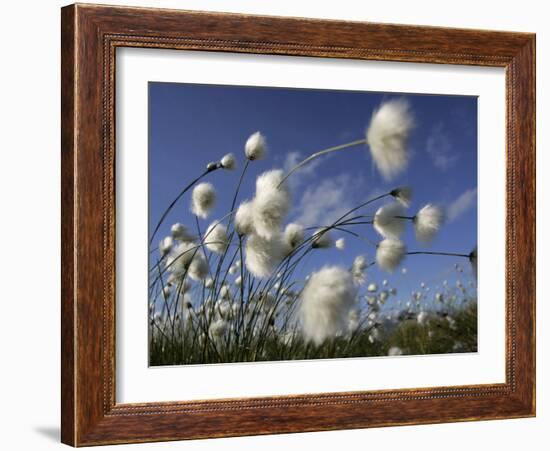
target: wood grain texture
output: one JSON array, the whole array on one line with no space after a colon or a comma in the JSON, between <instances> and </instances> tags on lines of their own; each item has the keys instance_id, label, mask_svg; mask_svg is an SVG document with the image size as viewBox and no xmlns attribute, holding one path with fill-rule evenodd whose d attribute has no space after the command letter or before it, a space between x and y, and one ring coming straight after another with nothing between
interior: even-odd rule
<instances>
[{"instance_id":1,"label":"wood grain texture","mask_svg":"<svg viewBox=\"0 0 550 451\"><path fill-rule=\"evenodd\" d=\"M532 34L303 19L221 14L77 4L62 9L62 442L75 446L354 428L534 416L535 410L535 38ZM115 161L115 121L114 100L116 48L129 46L212 51L290 55L506 67L507 142L506 219L506 384L340 393L190 402L186 401L123 405L115 401Z\"/></svg>"}]
</instances>

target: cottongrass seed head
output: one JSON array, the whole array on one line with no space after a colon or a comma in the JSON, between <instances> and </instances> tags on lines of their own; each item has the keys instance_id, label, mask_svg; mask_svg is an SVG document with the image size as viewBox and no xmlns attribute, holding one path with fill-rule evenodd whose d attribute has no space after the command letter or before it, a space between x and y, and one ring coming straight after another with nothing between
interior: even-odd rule
<instances>
[{"instance_id":1,"label":"cottongrass seed head","mask_svg":"<svg viewBox=\"0 0 550 451\"><path fill-rule=\"evenodd\" d=\"M190 278L196 281L203 281L208 277L209 273L209 267L205 257L202 252L197 252L197 253L189 265L188 274Z\"/></svg>"},{"instance_id":2,"label":"cottongrass seed head","mask_svg":"<svg viewBox=\"0 0 550 451\"><path fill-rule=\"evenodd\" d=\"M324 248L328 248L332 247L333 243L333 239L330 231L325 228L318 228L313 234L312 247L321 249Z\"/></svg>"},{"instance_id":3,"label":"cottongrass seed head","mask_svg":"<svg viewBox=\"0 0 550 451\"><path fill-rule=\"evenodd\" d=\"M326 339L334 336L347 329L350 310L355 306L356 290L352 276L349 271L337 266L328 266L312 274L300 297L300 308L299 312L302 329L305 339L319 345Z\"/></svg>"},{"instance_id":4,"label":"cottongrass seed head","mask_svg":"<svg viewBox=\"0 0 550 451\"><path fill-rule=\"evenodd\" d=\"M207 248L213 252L220 254L223 254L227 248L229 244L229 239L227 233L227 229L225 225L217 221L213 221L208 227L205 234L204 239Z\"/></svg>"},{"instance_id":5,"label":"cottongrass seed head","mask_svg":"<svg viewBox=\"0 0 550 451\"><path fill-rule=\"evenodd\" d=\"M417 240L423 243L427 243L431 242L441 227L444 221L444 212L442 208L431 204L428 204L421 208L414 218L414 226Z\"/></svg>"},{"instance_id":6,"label":"cottongrass seed head","mask_svg":"<svg viewBox=\"0 0 550 451\"><path fill-rule=\"evenodd\" d=\"M412 197L412 188L405 186L399 187L392 190L390 194L395 200L401 203L404 207L409 208Z\"/></svg>"},{"instance_id":7,"label":"cottongrass seed head","mask_svg":"<svg viewBox=\"0 0 550 451\"><path fill-rule=\"evenodd\" d=\"M256 181L256 194L253 203L253 222L256 233L265 238L271 238L281 230L282 223L290 208L290 193L285 183L280 186L278 185L284 180L284 174L282 170L270 170L260 175Z\"/></svg>"},{"instance_id":8,"label":"cottongrass seed head","mask_svg":"<svg viewBox=\"0 0 550 451\"><path fill-rule=\"evenodd\" d=\"M199 184L193 189L192 196L192 202L191 209L192 213L204 219L206 219L214 206L216 201L216 193L214 187L211 183L205 182Z\"/></svg>"},{"instance_id":9,"label":"cottongrass seed head","mask_svg":"<svg viewBox=\"0 0 550 451\"><path fill-rule=\"evenodd\" d=\"M247 140L245 146L245 154L247 159L252 160L258 160L262 159L266 156L267 150L267 146L265 138L258 130L250 136Z\"/></svg>"},{"instance_id":10,"label":"cottongrass seed head","mask_svg":"<svg viewBox=\"0 0 550 451\"><path fill-rule=\"evenodd\" d=\"M236 166L236 161L235 157L233 153L229 153L225 155L224 155L220 161L221 167L228 170L233 170Z\"/></svg>"},{"instance_id":11,"label":"cottongrass seed head","mask_svg":"<svg viewBox=\"0 0 550 451\"><path fill-rule=\"evenodd\" d=\"M363 255L358 255L354 260L351 269L351 273L355 284L360 285L364 284L366 280L366 269L368 266L366 259Z\"/></svg>"},{"instance_id":12,"label":"cottongrass seed head","mask_svg":"<svg viewBox=\"0 0 550 451\"><path fill-rule=\"evenodd\" d=\"M171 253L167 255L166 264L166 268L175 275L181 275L186 271L194 257L199 253L196 243L188 242L182 242L173 248Z\"/></svg>"},{"instance_id":13,"label":"cottongrass seed head","mask_svg":"<svg viewBox=\"0 0 550 451\"><path fill-rule=\"evenodd\" d=\"M191 242L195 240L195 236L190 232L186 226L180 223L176 223L171 226L171 234L174 239L179 241L186 242L184 241Z\"/></svg>"},{"instance_id":14,"label":"cottongrass seed head","mask_svg":"<svg viewBox=\"0 0 550 451\"><path fill-rule=\"evenodd\" d=\"M166 256L171 250L173 245L173 240L171 236L168 236L164 238L159 242L159 252L161 256L162 257Z\"/></svg>"},{"instance_id":15,"label":"cottongrass seed head","mask_svg":"<svg viewBox=\"0 0 550 451\"><path fill-rule=\"evenodd\" d=\"M245 263L248 270L256 277L267 277L272 274L284 257L285 251L285 247L281 236L277 235L268 239L258 235L254 234L248 237L245 249L246 256Z\"/></svg>"},{"instance_id":16,"label":"cottongrass seed head","mask_svg":"<svg viewBox=\"0 0 550 451\"><path fill-rule=\"evenodd\" d=\"M376 254L376 262L380 268L389 272L393 272L401 263L405 257L407 250L405 244L400 240L391 238L387 238L378 243Z\"/></svg>"},{"instance_id":17,"label":"cottongrass seed head","mask_svg":"<svg viewBox=\"0 0 550 451\"><path fill-rule=\"evenodd\" d=\"M384 103L374 112L366 134L368 144L374 161L379 171L386 180L390 180L395 176L400 173L407 167L409 159L407 144L409 133L415 123L409 110L409 103L404 99L393 99Z\"/></svg>"},{"instance_id":18,"label":"cottongrass seed head","mask_svg":"<svg viewBox=\"0 0 550 451\"><path fill-rule=\"evenodd\" d=\"M289 223L285 228L283 236L285 243L288 248L289 252L297 248L304 240L304 229L301 225L294 223Z\"/></svg>"},{"instance_id":19,"label":"cottongrass seed head","mask_svg":"<svg viewBox=\"0 0 550 451\"><path fill-rule=\"evenodd\" d=\"M377 211L374 217L373 226L378 233L385 238L391 238L398 239L405 229L406 221L403 217L405 214L405 210L402 204L398 202L393 202L380 207Z\"/></svg>"},{"instance_id":20,"label":"cottongrass seed head","mask_svg":"<svg viewBox=\"0 0 550 451\"><path fill-rule=\"evenodd\" d=\"M224 318L219 318L218 320L212 321L210 325L208 330L210 337L214 340L218 341L222 339L228 329L228 323Z\"/></svg>"},{"instance_id":21,"label":"cottongrass seed head","mask_svg":"<svg viewBox=\"0 0 550 451\"><path fill-rule=\"evenodd\" d=\"M246 235L250 234L254 232L253 215L253 205L252 201L243 201L239 206L235 214L234 223L236 232L240 235Z\"/></svg>"}]
</instances>

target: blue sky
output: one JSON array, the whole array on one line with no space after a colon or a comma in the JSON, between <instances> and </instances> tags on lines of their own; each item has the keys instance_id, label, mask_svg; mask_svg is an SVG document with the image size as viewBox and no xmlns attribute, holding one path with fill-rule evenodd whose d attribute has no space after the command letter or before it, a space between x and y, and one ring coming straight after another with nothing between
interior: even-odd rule
<instances>
[{"instance_id":1,"label":"blue sky","mask_svg":"<svg viewBox=\"0 0 550 451\"><path fill-rule=\"evenodd\" d=\"M363 138L373 111L382 101L397 97L406 97L416 122L408 144L412 156L408 169L390 182L386 182L374 167L367 146L361 146L321 158L292 177L293 208L287 221L301 222L305 226L324 224L373 196L403 185L411 186L415 192L409 212L411 216L426 203L434 203L446 208L449 219L435 240L429 245L417 244L411 225L403 237L410 251L423 250L468 253L477 243L477 97L462 96L420 95L369 92L202 85L150 82L149 87L149 222L151 231L166 207L186 184L202 172L209 161L217 161L229 151L236 155L239 167L234 171L216 171L206 178L217 188L217 205L211 216L200 224L204 230L213 219L223 217L228 211L244 160L244 144L249 135L259 130L266 137L269 148L268 158L251 163L241 190L240 200L253 197L255 179L260 173L273 168L286 168L317 150ZM368 280L378 282L387 279L398 291L397 299L407 300L411 291L418 289L422 280L432 287L430 298L444 279L454 282L458 276L468 281L471 277L467 261L461 258L422 255L408 257L403 264L409 270L405 276L398 270L393 275L369 268ZM320 250L307 260L303 274L327 264L350 265L356 255L364 253L371 262L375 248L348 235L334 235L346 237L346 250ZM173 210L160 230L155 241L168 234L170 225L178 221L194 228L195 220L189 209L190 198L186 195ZM380 240L371 226L353 229L375 241ZM462 275L453 270L456 262L467 269ZM375 213L374 207L364 214Z\"/></svg>"}]
</instances>

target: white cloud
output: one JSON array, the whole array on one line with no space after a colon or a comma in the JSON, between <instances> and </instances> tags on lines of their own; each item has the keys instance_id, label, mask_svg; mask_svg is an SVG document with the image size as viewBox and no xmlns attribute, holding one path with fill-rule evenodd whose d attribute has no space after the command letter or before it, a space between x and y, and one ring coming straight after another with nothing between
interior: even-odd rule
<instances>
[{"instance_id":1,"label":"white cloud","mask_svg":"<svg viewBox=\"0 0 550 451\"><path fill-rule=\"evenodd\" d=\"M477 201L477 188L472 188L464 192L457 198L453 201L447 209L447 218L449 222L454 221L474 205Z\"/></svg>"},{"instance_id":2,"label":"white cloud","mask_svg":"<svg viewBox=\"0 0 550 451\"><path fill-rule=\"evenodd\" d=\"M295 209L297 217L293 220L307 227L316 226L329 225L330 224L356 206L358 203L350 193L351 187L353 187L353 191L357 192L358 184L362 184L362 180L357 180L348 174L341 174L334 177L324 179L318 183L313 184L306 189Z\"/></svg>"},{"instance_id":3,"label":"white cloud","mask_svg":"<svg viewBox=\"0 0 550 451\"><path fill-rule=\"evenodd\" d=\"M308 177L314 174L318 166L323 162L324 158L320 157L311 161L299 169L288 178L290 186L294 189L306 181ZM298 151L291 151L286 154L283 165L283 168L286 174L299 163L307 157L307 156Z\"/></svg>"},{"instance_id":4,"label":"white cloud","mask_svg":"<svg viewBox=\"0 0 550 451\"><path fill-rule=\"evenodd\" d=\"M431 133L426 142L426 150L431 157L434 165L437 168L444 171L452 167L457 162L459 155L454 150L453 145L449 137L444 128L442 122L433 127Z\"/></svg>"}]
</instances>

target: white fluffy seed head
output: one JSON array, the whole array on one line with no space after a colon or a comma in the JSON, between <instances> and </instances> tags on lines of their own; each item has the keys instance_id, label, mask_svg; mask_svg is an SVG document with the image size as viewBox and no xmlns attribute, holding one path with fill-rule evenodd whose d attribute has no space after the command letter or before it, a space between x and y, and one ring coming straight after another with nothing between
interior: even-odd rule
<instances>
[{"instance_id":1,"label":"white fluffy seed head","mask_svg":"<svg viewBox=\"0 0 550 451\"><path fill-rule=\"evenodd\" d=\"M351 274L344 269L336 266L325 267L312 274L300 297L300 318L303 332L305 339L319 345L327 338L333 337L347 329L350 310L355 306L356 290Z\"/></svg>"},{"instance_id":2,"label":"white fluffy seed head","mask_svg":"<svg viewBox=\"0 0 550 451\"><path fill-rule=\"evenodd\" d=\"M204 219L207 218L210 212L214 206L216 201L216 193L214 187L211 183L204 182L199 184L193 189L192 196L192 200L191 211L196 215Z\"/></svg>"},{"instance_id":3,"label":"white fluffy seed head","mask_svg":"<svg viewBox=\"0 0 550 451\"><path fill-rule=\"evenodd\" d=\"M252 201L243 201L239 206L235 214L234 222L235 226L235 229L239 235L246 235L250 234L254 232L253 217L253 205Z\"/></svg>"},{"instance_id":4,"label":"white fluffy seed head","mask_svg":"<svg viewBox=\"0 0 550 451\"><path fill-rule=\"evenodd\" d=\"M393 202L380 207L377 211L374 217L373 226L378 233L385 238L391 238L398 239L403 232L406 224L406 219L403 218L405 211L404 207L399 202Z\"/></svg>"},{"instance_id":5,"label":"white fluffy seed head","mask_svg":"<svg viewBox=\"0 0 550 451\"><path fill-rule=\"evenodd\" d=\"M354 260L351 268L351 272L354 282L358 285L362 285L366 280L366 274L365 272L368 265L366 259L363 255L358 255Z\"/></svg>"},{"instance_id":6,"label":"white fluffy seed head","mask_svg":"<svg viewBox=\"0 0 550 451\"><path fill-rule=\"evenodd\" d=\"M247 268L254 276L262 278L271 275L283 258L285 253L285 248L281 235L276 235L271 238L267 239L255 234L248 236L245 249L246 256L245 263Z\"/></svg>"},{"instance_id":7,"label":"white fluffy seed head","mask_svg":"<svg viewBox=\"0 0 550 451\"><path fill-rule=\"evenodd\" d=\"M204 241L207 248L213 252L220 254L223 254L227 248L229 244L229 239L227 233L227 229L225 225L216 221L215 221L209 225L207 229L204 237Z\"/></svg>"},{"instance_id":8,"label":"white fluffy seed head","mask_svg":"<svg viewBox=\"0 0 550 451\"><path fill-rule=\"evenodd\" d=\"M378 287L376 283L370 283L367 288L367 291L372 293L377 291L378 289Z\"/></svg>"},{"instance_id":9,"label":"white fluffy seed head","mask_svg":"<svg viewBox=\"0 0 550 451\"><path fill-rule=\"evenodd\" d=\"M180 275L184 273L189 266L191 262L198 253L196 244L191 242L183 242L175 246L167 257L166 262L166 266L169 271L176 275Z\"/></svg>"},{"instance_id":10,"label":"white fluffy seed head","mask_svg":"<svg viewBox=\"0 0 550 451\"><path fill-rule=\"evenodd\" d=\"M221 288L220 289L220 297L223 299L229 299L230 297L230 286L227 284L223 284Z\"/></svg>"},{"instance_id":11,"label":"white fluffy seed head","mask_svg":"<svg viewBox=\"0 0 550 451\"><path fill-rule=\"evenodd\" d=\"M336 249L340 250L344 250L345 248L345 238L338 238L340 239L336 240L335 245Z\"/></svg>"},{"instance_id":12,"label":"white fluffy seed head","mask_svg":"<svg viewBox=\"0 0 550 451\"><path fill-rule=\"evenodd\" d=\"M209 269L208 264L202 252L197 252L196 256L194 257L189 266L188 273L189 277L196 281L201 281L206 279L209 274Z\"/></svg>"},{"instance_id":13,"label":"white fluffy seed head","mask_svg":"<svg viewBox=\"0 0 550 451\"><path fill-rule=\"evenodd\" d=\"M273 170L266 171L259 175L256 180L256 196L260 196L264 194L269 194L270 192L275 190L288 192L288 186L286 183L282 183L284 178L284 174L283 170L279 169L271 169Z\"/></svg>"},{"instance_id":14,"label":"white fluffy seed head","mask_svg":"<svg viewBox=\"0 0 550 451\"><path fill-rule=\"evenodd\" d=\"M409 103L403 99L393 99L384 103L374 112L366 134L368 144L374 161L379 171L386 180L390 180L395 176L403 171L407 167L409 159L407 144L409 133L415 123L409 110Z\"/></svg>"},{"instance_id":15,"label":"white fluffy seed head","mask_svg":"<svg viewBox=\"0 0 550 451\"><path fill-rule=\"evenodd\" d=\"M180 223L174 223L171 228L171 234L173 238L177 240L182 242L186 241L190 242L195 240L195 236L190 232L186 226Z\"/></svg>"},{"instance_id":16,"label":"white fluffy seed head","mask_svg":"<svg viewBox=\"0 0 550 451\"><path fill-rule=\"evenodd\" d=\"M417 240L424 243L428 243L431 242L441 227L444 221L444 212L442 208L431 204L427 204L418 212L414 219L414 226Z\"/></svg>"},{"instance_id":17,"label":"white fluffy seed head","mask_svg":"<svg viewBox=\"0 0 550 451\"><path fill-rule=\"evenodd\" d=\"M222 318L228 318L230 314L232 311L232 304L229 300L225 299L222 299L217 301L215 307L217 311Z\"/></svg>"},{"instance_id":18,"label":"white fluffy seed head","mask_svg":"<svg viewBox=\"0 0 550 451\"><path fill-rule=\"evenodd\" d=\"M295 249L303 242L304 238L304 229L301 225L294 223L290 223L285 227L284 234L284 240L287 247L290 252Z\"/></svg>"},{"instance_id":19,"label":"white fluffy seed head","mask_svg":"<svg viewBox=\"0 0 550 451\"><path fill-rule=\"evenodd\" d=\"M333 239L330 231L325 228L319 228L313 233L312 248L328 248L332 247L333 243Z\"/></svg>"},{"instance_id":20,"label":"white fluffy seed head","mask_svg":"<svg viewBox=\"0 0 550 451\"><path fill-rule=\"evenodd\" d=\"M231 153L227 153L229 154L224 155L220 161L222 168L229 170L233 170L234 169L236 165L236 161L234 155Z\"/></svg>"},{"instance_id":21,"label":"white fluffy seed head","mask_svg":"<svg viewBox=\"0 0 550 451\"><path fill-rule=\"evenodd\" d=\"M404 186L403 187L399 187L394 189L390 192L390 195L394 197L394 199L401 203L404 207L408 208L410 204L412 197L412 190L410 187Z\"/></svg>"},{"instance_id":22,"label":"white fluffy seed head","mask_svg":"<svg viewBox=\"0 0 550 451\"><path fill-rule=\"evenodd\" d=\"M376 262L380 268L389 272L393 272L401 263L405 257L407 252L405 244L399 240L390 238L386 238L377 245Z\"/></svg>"},{"instance_id":23,"label":"white fluffy seed head","mask_svg":"<svg viewBox=\"0 0 550 451\"><path fill-rule=\"evenodd\" d=\"M245 147L245 154L247 159L252 160L258 160L264 158L267 152L267 147L265 138L259 131L254 133L250 136L246 142Z\"/></svg>"},{"instance_id":24,"label":"white fluffy seed head","mask_svg":"<svg viewBox=\"0 0 550 451\"><path fill-rule=\"evenodd\" d=\"M166 256L171 250L173 245L173 240L171 236L168 236L164 238L159 242L159 252L161 256L162 257Z\"/></svg>"},{"instance_id":25,"label":"white fluffy seed head","mask_svg":"<svg viewBox=\"0 0 550 451\"><path fill-rule=\"evenodd\" d=\"M223 337L226 332L228 328L228 324L227 321L222 318L219 318L218 320L212 321L209 327L209 334L213 339L217 340Z\"/></svg>"},{"instance_id":26,"label":"white fluffy seed head","mask_svg":"<svg viewBox=\"0 0 550 451\"><path fill-rule=\"evenodd\" d=\"M260 175L256 181L256 193L253 201L252 214L255 232L259 235L265 238L271 238L280 231L282 223L290 208L290 193L286 184L278 185L283 181L284 175L283 170L270 170Z\"/></svg>"}]
</instances>

